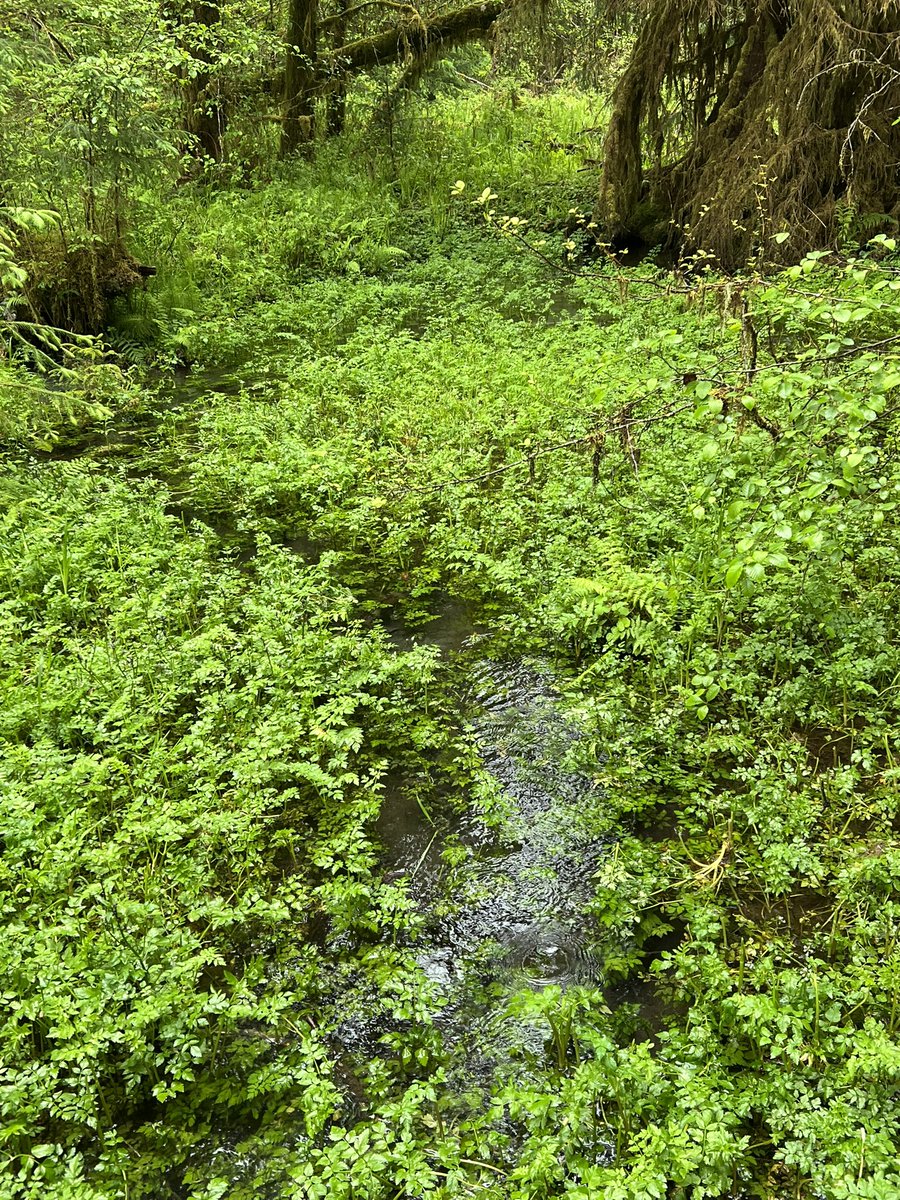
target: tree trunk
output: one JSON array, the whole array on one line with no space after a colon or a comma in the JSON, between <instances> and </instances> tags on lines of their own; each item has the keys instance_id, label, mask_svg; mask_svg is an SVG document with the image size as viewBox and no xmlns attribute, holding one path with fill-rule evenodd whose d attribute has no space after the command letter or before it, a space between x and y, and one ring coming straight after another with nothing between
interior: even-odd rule
<instances>
[{"instance_id":1,"label":"tree trunk","mask_svg":"<svg viewBox=\"0 0 900 1200\"><path fill-rule=\"evenodd\" d=\"M290 0L287 36L284 106L281 142L281 156L286 157L301 149L306 156L311 155L315 131L314 124L314 89L318 78L316 54L318 5L316 0Z\"/></svg>"},{"instance_id":2,"label":"tree trunk","mask_svg":"<svg viewBox=\"0 0 900 1200\"><path fill-rule=\"evenodd\" d=\"M431 47L447 49L471 40L487 37L493 24L502 13L511 7L510 0L484 0L427 21L418 18L386 31L348 44L328 57L334 70L352 74L404 59L424 55Z\"/></svg>"},{"instance_id":3,"label":"tree trunk","mask_svg":"<svg viewBox=\"0 0 900 1200\"><path fill-rule=\"evenodd\" d=\"M197 152L201 156L220 163L224 157L223 139L226 125L226 115L218 80L213 77L214 54L211 44L214 29L221 22L221 11L218 4L203 1L192 5L194 23L203 30L204 35L193 52L195 62L203 65L186 81L185 94L187 109L186 127L196 140Z\"/></svg>"},{"instance_id":4,"label":"tree trunk","mask_svg":"<svg viewBox=\"0 0 900 1200\"><path fill-rule=\"evenodd\" d=\"M340 135L344 131L346 115L346 78L341 74L327 98L326 131L329 137ZM346 40L347 23L346 14L349 7L349 0L338 0L338 10L333 28L332 43L335 54L339 53Z\"/></svg>"},{"instance_id":5,"label":"tree trunk","mask_svg":"<svg viewBox=\"0 0 900 1200\"><path fill-rule=\"evenodd\" d=\"M226 124L226 113L214 67L216 62L215 47L216 29L222 19L219 3L206 0L193 0L189 3L170 0L163 10L173 29L177 45L189 55L189 62L178 69L182 80L183 128L188 137L188 147L192 155L199 160L223 161L224 156L223 140Z\"/></svg>"},{"instance_id":6,"label":"tree trunk","mask_svg":"<svg viewBox=\"0 0 900 1200\"><path fill-rule=\"evenodd\" d=\"M605 239L619 245L634 239L710 255L727 270L749 262L787 262L849 235L863 239L871 232L873 217L888 229L900 218L897 166L900 156L900 0L844 0L839 17L829 0L653 0L615 93L605 144L604 165L595 217ZM656 146L655 163L647 167L642 151L650 143Z\"/></svg>"},{"instance_id":7,"label":"tree trunk","mask_svg":"<svg viewBox=\"0 0 900 1200\"><path fill-rule=\"evenodd\" d=\"M346 43L346 31L357 12L370 7L368 0L353 5L351 0L341 0L338 12L319 21L316 0L291 0L284 74L262 82L263 89L284 96L281 152L283 157L304 146L311 153L315 99L334 96L336 101L328 106L328 134L341 132L345 114L346 78L400 61L409 66L426 56L439 57L440 53L470 41L490 38L496 20L512 8L519 0L483 0L425 21L411 8L409 18L375 34ZM325 34L335 26L332 47L320 55L317 49L318 33ZM396 0L391 0L390 9L407 8Z\"/></svg>"}]
</instances>

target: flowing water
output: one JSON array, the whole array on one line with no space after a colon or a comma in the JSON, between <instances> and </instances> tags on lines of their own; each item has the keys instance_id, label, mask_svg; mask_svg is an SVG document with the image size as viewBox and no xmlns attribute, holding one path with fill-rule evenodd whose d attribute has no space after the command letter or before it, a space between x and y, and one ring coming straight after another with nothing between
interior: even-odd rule
<instances>
[{"instance_id":1,"label":"flowing water","mask_svg":"<svg viewBox=\"0 0 900 1200\"><path fill-rule=\"evenodd\" d=\"M375 830L386 878L405 882L425 919L416 954L425 976L444 996L438 1021L450 1046L472 1030L472 1022L491 1016L473 1011L473 999L493 984L494 1009L503 1005L497 998L523 987L536 989L590 982L597 974L585 912L603 845L586 831L585 815L597 804L593 778L568 764L580 732L564 715L550 670L538 663L491 659L489 641L462 604L445 597L433 601L434 618L413 628L393 614L382 618L382 625L397 653L423 644L435 647L445 662L460 726L464 728L499 796L505 817L499 826L457 797L424 801L402 779L390 780ZM123 415L79 441L61 445L41 457L56 458L138 456L157 441L168 423L191 427L206 395L234 395L249 383L240 368L182 372L161 387L155 408L149 412ZM227 543L233 532L227 515L211 518L176 499L169 508L186 521L201 518ZM455 895L446 897L447 846L463 846L467 852L466 867L453 873ZM351 1017L341 1035L350 1049L368 1040ZM347 956L346 934L332 945L326 930L321 934L326 950ZM553 316L575 310L576 302L566 295L554 301ZM310 545L302 539L285 547L310 560ZM180 480L162 473L177 498Z\"/></svg>"},{"instance_id":2,"label":"flowing water","mask_svg":"<svg viewBox=\"0 0 900 1200\"><path fill-rule=\"evenodd\" d=\"M85 458L107 459L132 457L157 441L161 425L166 419L191 421L193 407L210 395L237 395L244 383L237 368L211 368L195 371L182 368L171 374L149 372L146 381L148 388L156 391L153 407L134 411L124 409L108 421L96 424L88 431L78 431L60 441L51 449L39 452L36 456L39 461L64 461Z\"/></svg>"},{"instance_id":3,"label":"flowing water","mask_svg":"<svg viewBox=\"0 0 900 1200\"><path fill-rule=\"evenodd\" d=\"M598 804L595 780L569 762L580 738L578 727L565 716L548 668L521 660L492 661L487 655L490 645L461 606L447 602L435 618L415 633L390 620L386 628L399 650L423 641L439 648L459 682L454 690L460 720L475 748L505 816L499 824L485 819L478 809L448 807L437 817L402 786L388 789L376 829L386 873L405 882L426 911L425 930L416 943L416 960L443 1003L435 1017L446 1050L456 1054L460 1083L488 1082L524 1049L539 1052L544 1035L510 1017L508 1002L516 992L591 983L599 974L585 911L592 895L592 876L605 849L601 840L590 833L589 814ZM465 866L453 875L455 890L449 911L440 905L446 867L442 852L447 844L459 844L468 850ZM359 1031L351 1017L338 1033L347 1050L360 1046Z\"/></svg>"}]
</instances>

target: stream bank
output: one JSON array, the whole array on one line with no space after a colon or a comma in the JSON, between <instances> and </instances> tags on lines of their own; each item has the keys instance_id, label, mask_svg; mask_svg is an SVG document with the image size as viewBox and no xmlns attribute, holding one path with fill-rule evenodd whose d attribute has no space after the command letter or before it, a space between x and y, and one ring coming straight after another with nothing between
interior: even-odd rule
<instances>
[{"instance_id":1,"label":"stream bank","mask_svg":"<svg viewBox=\"0 0 900 1200\"><path fill-rule=\"evenodd\" d=\"M416 1021L430 1027L429 1035L385 1011L379 985L353 965L371 951L372 931L318 916L305 934L316 957L322 1008L315 1017L333 1059L333 1077L346 1118L366 1125L374 1102L366 1079L371 1061L389 1060L393 1071L439 1073L444 1105L487 1113L492 1095L524 1068L541 1071L548 1034L546 1023L528 1015L522 997L551 989L593 988L603 980L587 909L592 897L592 878L607 851L600 791L581 751L583 733L567 710L550 664L536 657L511 657L508 646L498 653L487 626L477 622L466 605L437 593L428 598L432 619L404 620L402 602L388 610L375 589L352 602L348 611L362 613L365 629L399 659L419 651L433 660L445 742L466 747L473 792L459 784L423 785L408 768L388 769L371 829L381 878L407 898L411 914L400 930L384 928L384 950L403 954L421 985ZM171 472L169 445L196 446L206 403L241 395L241 375L216 371L183 377L161 393L162 401L137 420L125 416L100 434L42 456L44 462L86 467L91 474L113 465L126 481L163 488L165 508L188 537L201 535L214 556L239 570L251 595L258 575L258 538L250 520L217 504L212 511L192 489L190 471ZM242 1121L213 1133L190 1155L194 1172L228 1172L233 1186L248 1185L264 1169L255 1155L239 1149L253 1133ZM294 571L318 573L331 551L296 527L277 541ZM280 1054L292 1061L301 1046L281 1038L269 1040L271 1069L277 1070ZM289 1123L281 1123L286 1140L294 1136ZM263 1039L261 1027L247 1033Z\"/></svg>"}]
</instances>

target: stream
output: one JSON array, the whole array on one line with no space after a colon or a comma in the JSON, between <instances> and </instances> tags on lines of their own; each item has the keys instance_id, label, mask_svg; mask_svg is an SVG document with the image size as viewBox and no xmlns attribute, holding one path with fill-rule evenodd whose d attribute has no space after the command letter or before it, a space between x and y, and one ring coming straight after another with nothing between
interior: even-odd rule
<instances>
[{"instance_id":1,"label":"stream","mask_svg":"<svg viewBox=\"0 0 900 1200\"><path fill-rule=\"evenodd\" d=\"M589 984L601 977L586 910L592 897L592 878L608 848L590 824L599 796L594 778L573 763L582 735L575 720L568 716L548 664L533 660L492 657L490 639L461 604L447 597L436 597L433 619L415 628L390 613L381 616L381 627L397 654L421 645L434 647L442 662L453 722L474 749L495 799L490 820L469 796L430 797L424 806L407 780L390 780L374 830L384 879L405 885L421 921L408 944L434 998L431 1018L446 1056L448 1087L460 1093L481 1087L483 1096L525 1056L540 1060L547 1029L514 1017L509 1003L516 993ZM174 422L188 429L203 397L214 391L233 395L242 387L237 374L218 372L185 374L161 393L156 413L121 418L81 441L40 455L45 459L119 459L128 475L147 474L141 456ZM351 994L335 1006L345 1015L330 1037L340 1063L346 1064L345 1094L351 1110L364 1111L365 1099L354 1086L354 1064L385 1051L379 1047L391 1027L373 993ZM326 928L315 934L327 970L349 961L361 948L347 932ZM168 507L187 522L199 518L227 542L230 527L176 503ZM223 1133L206 1149L219 1162L236 1144L235 1133ZM159 473L177 497L181 480ZM309 547L303 541L288 548L308 558ZM448 869L448 850L457 852L455 866ZM240 1171L238 1154L231 1164Z\"/></svg>"},{"instance_id":2,"label":"stream","mask_svg":"<svg viewBox=\"0 0 900 1200\"><path fill-rule=\"evenodd\" d=\"M436 647L446 663L460 723L472 741L505 815L500 825L486 821L477 808L447 806L438 819L402 787L387 791L375 831L382 848L382 865L389 878L404 881L424 911L425 925L415 944L417 964L442 998L434 1021L468 1086L475 1077L486 1084L523 1050L540 1054L544 1036L527 1024L509 1020L508 1002L517 991L590 984L599 974L585 911L592 894L592 878L606 847L590 830L587 818L598 794L593 778L567 763L581 736L577 726L564 715L551 671L541 662L489 659L490 644L460 605L447 601L424 627L413 631L392 620L385 627L398 651L424 644ZM454 843L468 851L464 866L454 877L454 904L445 912L443 848ZM354 1052L373 1035L350 1018L338 1032L345 1049Z\"/></svg>"}]
</instances>

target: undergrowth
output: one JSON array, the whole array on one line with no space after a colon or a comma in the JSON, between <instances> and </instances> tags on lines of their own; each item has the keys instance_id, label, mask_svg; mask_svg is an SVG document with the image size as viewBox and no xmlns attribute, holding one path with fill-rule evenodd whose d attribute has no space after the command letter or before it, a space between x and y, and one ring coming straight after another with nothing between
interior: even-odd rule
<instances>
[{"instance_id":1,"label":"undergrowth","mask_svg":"<svg viewBox=\"0 0 900 1200\"><path fill-rule=\"evenodd\" d=\"M233 396L212 388L185 413L161 414L155 441L123 462L99 453L68 463L9 462L1 535L5 938L2 1110L9 1195L371 1198L481 1195L502 1200L894 1197L900 1184L897 742L898 725L897 514L898 279L895 248L883 237L851 261L819 255L770 280L683 279L599 264L575 278L564 233L535 229L543 259L497 236L467 197L504 182L457 149L423 187L447 206L438 222L410 179L408 192L329 159L256 191L186 198L147 217L144 236L172 253L147 309L157 355L236 369L244 384ZM413 772L426 805L443 787L484 798L486 782L452 715L452 697L433 650L397 651L376 619L390 611L415 624L448 596L467 605L491 635L491 653L549 660L579 728L578 765L598 784L588 821L610 842L595 877L590 923L602 974L590 987L523 992L498 1021L534 1023L547 1041L484 1086L451 1089L435 994L416 961L417 884L382 877L373 832L389 768ZM345 1009L372 1011L380 1036L354 1052L336 1036ZM560 166L557 216L569 213L570 155Z\"/></svg>"}]
</instances>

